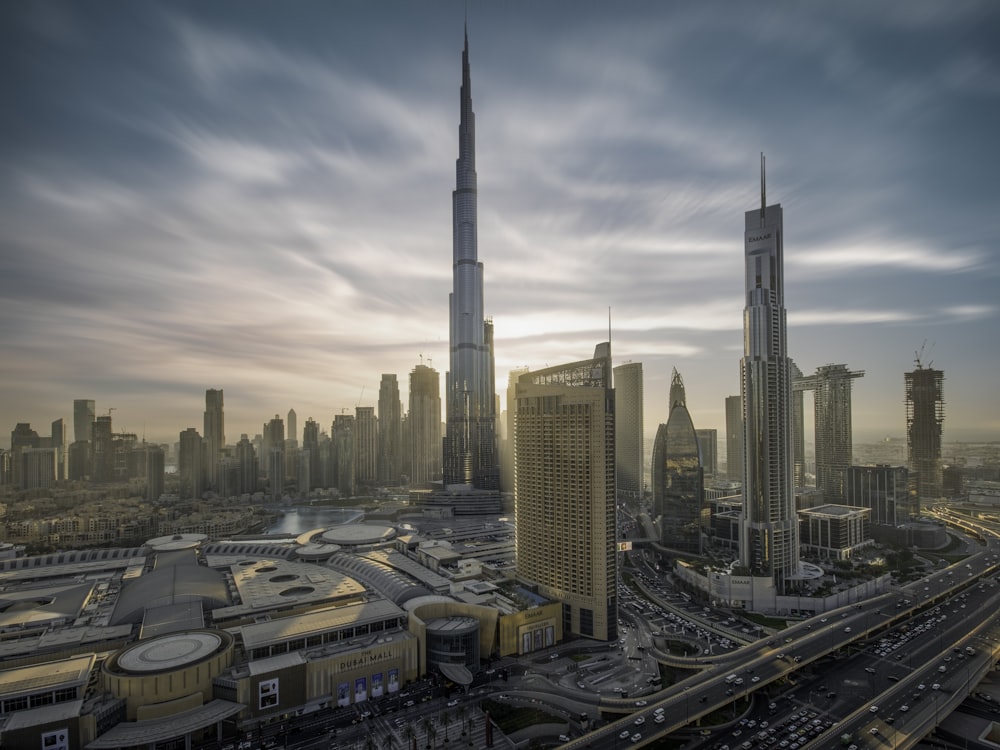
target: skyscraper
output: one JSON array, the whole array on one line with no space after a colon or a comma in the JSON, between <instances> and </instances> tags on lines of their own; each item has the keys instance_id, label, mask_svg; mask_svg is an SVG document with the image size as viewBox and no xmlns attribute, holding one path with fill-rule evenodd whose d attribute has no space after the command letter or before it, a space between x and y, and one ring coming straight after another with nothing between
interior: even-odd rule
<instances>
[{"instance_id":1,"label":"skyscraper","mask_svg":"<svg viewBox=\"0 0 1000 750\"><path fill-rule=\"evenodd\" d=\"M942 476L941 453L942 431L944 416L943 383L943 371L923 366L918 356L913 371L904 374L908 460L910 471L915 473L917 495L920 500L936 500L942 496Z\"/></svg>"},{"instance_id":2,"label":"skyscraper","mask_svg":"<svg viewBox=\"0 0 1000 750\"><path fill-rule=\"evenodd\" d=\"M203 463L205 452L203 440L195 428L190 427L180 433L179 440L178 463L178 471L180 482L180 498L185 499L194 498L199 500L204 492L204 470Z\"/></svg>"},{"instance_id":3,"label":"skyscraper","mask_svg":"<svg viewBox=\"0 0 1000 750\"><path fill-rule=\"evenodd\" d=\"M680 374L673 369L669 395L670 407L667 422L659 426L654 443L651 476L654 516L659 527L661 544L671 549L697 555L701 554L703 531L708 529L708 506L704 501L704 476L697 435L687 408L684 384Z\"/></svg>"},{"instance_id":4,"label":"skyscraper","mask_svg":"<svg viewBox=\"0 0 1000 750\"><path fill-rule=\"evenodd\" d=\"M303 487L300 480L299 490L303 492L326 485L320 482L322 478L321 465L321 456L319 448L319 424L310 417L305 422L303 433L303 452L308 454L309 472L309 486Z\"/></svg>"},{"instance_id":5,"label":"skyscraper","mask_svg":"<svg viewBox=\"0 0 1000 750\"><path fill-rule=\"evenodd\" d=\"M852 380L864 376L864 371L851 371L843 364L832 364L819 367L814 375L795 377L793 381L794 392L814 391L814 418L816 466L816 487L823 492L827 503L844 504L846 472L852 463Z\"/></svg>"},{"instance_id":6,"label":"skyscraper","mask_svg":"<svg viewBox=\"0 0 1000 750\"><path fill-rule=\"evenodd\" d=\"M611 383L610 343L598 344L592 359L521 374L516 385L515 449L515 541L518 579L536 588L541 595L560 601L563 606L563 631L601 640L617 639L617 579L615 471L615 398Z\"/></svg>"},{"instance_id":7,"label":"skyscraper","mask_svg":"<svg viewBox=\"0 0 1000 750\"><path fill-rule=\"evenodd\" d=\"M90 475L92 482L109 482L114 480L114 464L112 418L110 414L97 417L92 425L91 444L92 467Z\"/></svg>"},{"instance_id":8,"label":"skyscraper","mask_svg":"<svg viewBox=\"0 0 1000 750\"><path fill-rule=\"evenodd\" d=\"M377 482L378 436L378 424L374 406L357 406L354 435L355 479L358 484L372 486Z\"/></svg>"},{"instance_id":9,"label":"skyscraper","mask_svg":"<svg viewBox=\"0 0 1000 750\"><path fill-rule=\"evenodd\" d=\"M695 430L697 436L703 471L706 477L714 477L718 472L718 433L717 429L711 428L700 428Z\"/></svg>"},{"instance_id":10,"label":"skyscraper","mask_svg":"<svg viewBox=\"0 0 1000 750\"><path fill-rule=\"evenodd\" d=\"M238 476L236 486L237 495L256 493L259 473L258 459L253 445L246 434L242 434L240 440L236 446L236 459L238 463Z\"/></svg>"},{"instance_id":11,"label":"skyscraper","mask_svg":"<svg viewBox=\"0 0 1000 750\"><path fill-rule=\"evenodd\" d=\"M91 438L91 426L95 419L95 400L78 399L74 401L74 442L88 442Z\"/></svg>"},{"instance_id":12,"label":"skyscraper","mask_svg":"<svg viewBox=\"0 0 1000 750\"><path fill-rule=\"evenodd\" d=\"M475 117L472 106L467 33L462 58L462 82L460 93L459 155L456 164L456 187L453 193L453 290L449 298L450 316L450 362L446 380L446 401L447 417L444 453L444 484L449 485L470 485L476 489L499 490L499 470L497 461L492 338L492 322L484 318L483 265L478 259L477 238L477 177L475 165Z\"/></svg>"},{"instance_id":13,"label":"skyscraper","mask_svg":"<svg viewBox=\"0 0 1000 750\"><path fill-rule=\"evenodd\" d=\"M415 487L424 487L441 478L441 404L439 375L437 371L420 363L410 372L408 425L411 456L411 484Z\"/></svg>"},{"instance_id":14,"label":"skyscraper","mask_svg":"<svg viewBox=\"0 0 1000 750\"><path fill-rule=\"evenodd\" d=\"M725 398L726 428L726 441L727 475L730 481L743 481L743 421L741 396L735 395Z\"/></svg>"},{"instance_id":15,"label":"skyscraper","mask_svg":"<svg viewBox=\"0 0 1000 750\"><path fill-rule=\"evenodd\" d=\"M204 429L203 442L205 453L204 469L207 486L212 489L218 489L218 469L219 463L223 456L223 450L225 446L223 396L223 389L208 389L205 394Z\"/></svg>"},{"instance_id":16,"label":"skyscraper","mask_svg":"<svg viewBox=\"0 0 1000 750\"><path fill-rule=\"evenodd\" d=\"M164 492L165 474L165 454L162 448L156 445L144 444L142 452L146 486L145 499L151 502L157 502Z\"/></svg>"},{"instance_id":17,"label":"skyscraper","mask_svg":"<svg viewBox=\"0 0 1000 750\"><path fill-rule=\"evenodd\" d=\"M298 434L297 429L297 416L294 409L290 409L287 415L287 433L286 440L290 440L297 448L297 438Z\"/></svg>"},{"instance_id":18,"label":"skyscraper","mask_svg":"<svg viewBox=\"0 0 1000 750\"><path fill-rule=\"evenodd\" d=\"M402 409L397 378L396 374L382 374L379 391L378 410L378 474L379 482L388 486L398 485L402 471L401 461L402 439Z\"/></svg>"},{"instance_id":19,"label":"skyscraper","mask_svg":"<svg viewBox=\"0 0 1000 750\"><path fill-rule=\"evenodd\" d=\"M355 443L354 433L355 427L355 415L343 414L336 415L331 430L332 450L334 469L334 485L343 496L350 497L356 494L355 473L356 464L354 459Z\"/></svg>"},{"instance_id":20,"label":"skyscraper","mask_svg":"<svg viewBox=\"0 0 1000 750\"><path fill-rule=\"evenodd\" d=\"M614 368L615 421L616 480L618 497L636 499L641 498L643 487L644 450L643 439L644 432L643 413L643 372L641 363L626 363Z\"/></svg>"},{"instance_id":21,"label":"skyscraper","mask_svg":"<svg viewBox=\"0 0 1000 750\"><path fill-rule=\"evenodd\" d=\"M763 155L761 165L761 207L745 213L745 263L744 356L741 362L741 391L744 407L744 501L741 517L740 560L753 576L771 578L778 593L785 591L787 582L797 576L799 567L798 525L794 502L792 439L792 389L790 363L787 353L787 330L783 285L783 213L780 204L766 206Z\"/></svg>"}]
</instances>

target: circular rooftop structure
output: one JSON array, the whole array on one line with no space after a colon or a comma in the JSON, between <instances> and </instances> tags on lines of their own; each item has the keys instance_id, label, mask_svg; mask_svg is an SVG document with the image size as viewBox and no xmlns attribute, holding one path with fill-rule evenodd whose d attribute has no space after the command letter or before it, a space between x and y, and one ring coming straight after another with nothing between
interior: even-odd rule
<instances>
[{"instance_id":1,"label":"circular rooftop structure","mask_svg":"<svg viewBox=\"0 0 1000 750\"><path fill-rule=\"evenodd\" d=\"M203 534L188 533L186 534L177 534L158 537L147 541L145 545L155 552L163 552L190 549L196 548L206 540L207 536Z\"/></svg>"},{"instance_id":2,"label":"circular rooftop structure","mask_svg":"<svg viewBox=\"0 0 1000 750\"><path fill-rule=\"evenodd\" d=\"M327 529L316 541L325 543L351 547L370 545L386 542L396 537L396 530L390 526L371 524L348 524Z\"/></svg>"},{"instance_id":3,"label":"circular rooftop structure","mask_svg":"<svg viewBox=\"0 0 1000 750\"><path fill-rule=\"evenodd\" d=\"M133 673L143 673L169 671L204 660L214 654L222 644L222 637L216 633L202 631L170 635L141 642L118 657L118 665L121 670Z\"/></svg>"},{"instance_id":4,"label":"circular rooftop structure","mask_svg":"<svg viewBox=\"0 0 1000 750\"><path fill-rule=\"evenodd\" d=\"M320 561L325 560L334 554L340 551L340 545L334 544L308 543L295 549L294 555L297 559L311 561Z\"/></svg>"}]
</instances>

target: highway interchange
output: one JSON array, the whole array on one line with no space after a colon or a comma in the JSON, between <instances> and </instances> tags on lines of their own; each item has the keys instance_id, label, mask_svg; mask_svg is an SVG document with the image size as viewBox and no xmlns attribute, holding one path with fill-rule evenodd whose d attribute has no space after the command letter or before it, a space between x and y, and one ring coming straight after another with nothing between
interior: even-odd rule
<instances>
[{"instance_id":1,"label":"highway interchange","mask_svg":"<svg viewBox=\"0 0 1000 750\"><path fill-rule=\"evenodd\" d=\"M700 718L728 708L733 721L719 729L703 729L685 748L741 748L774 747L784 750L827 748L911 748L971 692L994 663L1000 650L999 589L995 579L1000 558L1000 540L979 528L987 543L960 563L882 595L799 623L773 637L763 638L731 652L682 660L668 659L702 671L644 699L639 707L634 697L600 696L602 712L626 715L569 742L566 747L608 748L640 747L696 723ZM653 636L639 627L634 637L646 650Z\"/></svg>"}]
</instances>

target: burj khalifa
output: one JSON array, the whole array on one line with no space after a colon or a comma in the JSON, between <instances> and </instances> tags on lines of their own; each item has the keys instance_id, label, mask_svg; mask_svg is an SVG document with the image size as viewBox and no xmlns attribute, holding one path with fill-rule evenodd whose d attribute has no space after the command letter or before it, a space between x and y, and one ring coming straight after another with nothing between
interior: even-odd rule
<instances>
[{"instance_id":1,"label":"burj khalifa","mask_svg":"<svg viewBox=\"0 0 1000 750\"><path fill-rule=\"evenodd\" d=\"M460 96L459 154L456 164L456 186L453 192L453 290L449 298L450 318L450 366L446 382L446 435L443 448L445 485L465 485L475 489L497 491L499 487L495 421L493 331L492 321L484 318L483 265L478 259L477 240L477 178L475 162L475 116L472 108L468 37L466 32L462 60L463 66Z\"/></svg>"}]
</instances>

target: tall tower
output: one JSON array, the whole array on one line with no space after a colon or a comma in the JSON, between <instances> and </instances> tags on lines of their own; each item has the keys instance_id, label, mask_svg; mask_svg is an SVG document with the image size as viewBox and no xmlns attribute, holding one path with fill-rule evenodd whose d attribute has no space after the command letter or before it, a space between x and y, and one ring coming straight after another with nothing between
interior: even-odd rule
<instances>
[{"instance_id":1,"label":"tall tower","mask_svg":"<svg viewBox=\"0 0 1000 750\"><path fill-rule=\"evenodd\" d=\"M730 481L743 481L743 425L742 402L741 395L727 396L725 402L726 426L726 441L727 475Z\"/></svg>"},{"instance_id":2,"label":"tall tower","mask_svg":"<svg viewBox=\"0 0 1000 750\"><path fill-rule=\"evenodd\" d=\"M287 433L286 440L291 440L296 448L298 446L297 439L298 434L297 427L297 416L294 409L290 409L287 415Z\"/></svg>"},{"instance_id":3,"label":"tall tower","mask_svg":"<svg viewBox=\"0 0 1000 750\"><path fill-rule=\"evenodd\" d=\"M703 530L708 526L708 507L704 502L704 475L697 434L686 406L686 396L683 380L674 368L669 392L670 408L667 422L660 425L654 442L651 477L653 497L653 511L659 527L661 544L684 553L701 554Z\"/></svg>"},{"instance_id":4,"label":"tall tower","mask_svg":"<svg viewBox=\"0 0 1000 750\"><path fill-rule=\"evenodd\" d=\"M771 578L779 594L799 571L798 526L794 502L792 439L792 389L790 361L787 355L787 330L783 285L783 215L781 205L766 206L763 154L761 160L761 207L745 213L745 263L744 356L741 362L741 390L744 407L744 499L741 521L740 552L741 562L754 576Z\"/></svg>"},{"instance_id":5,"label":"tall tower","mask_svg":"<svg viewBox=\"0 0 1000 750\"><path fill-rule=\"evenodd\" d=\"M204 473L203 468L204 446L203 439L192 426L181 432L179 438L178 463L178 472L180 480L180 499L200 499L204 491Z\"/></svg>"},{"instance_id":6,"label":"tall tower","mask_svg":"<svg viewBox=\"0 0 1000 750\"><path fill-rule=\"evenodd\" d=\"M563 631L601 640L617 639L617 576L615 472L615 398L611 383L610 343L598 344L592 359L521 374L516 385L515 448L515 541L518 578L563 605Z\"/></svg>"},{"instance_id":7,"label":"tall tower","mask_svg":"<svg viewBox=\"0 0 1000 750\"><path fill-rule=\"evenodd\" d=\"M378 477L381 484L388 486L395 486L399 484L402 471L401 461L402 439L402 410L397 375L383 373L381 378L378 403Z\"/></svg>"},{"instance_id":8,"label":"tall tower","mask_svg":"<svg viewBox=\"0 0 1000 750\"><path fill-rule=\"evenodd\" d=\"M908 459L910 471L916 474L917 498L936 500L942 496L942 477L941 454L942 431L944 416L943 383L943 371L923 366L918 355L913 372L904 373Z\"/></svg>"},{"instance_id":9,"label":"tall tower","mask_svg":"<svg viewBox=\"0 0 1000 750\"><path fill-rule=\"evenodd\" d=\"M644 432L643 417L643 372L641 363L626 363L614 368L616 477L618 497L637 499L642 497L644 456L643 436Z\"/></svg>"},{"instance_id":10,"label":"tall tower","mask_svg":"<svg viewBox=\"0 0 1000 750\"><path fill-rule=\"evenodd\" d=\"M74 404L74 442L86 442L91 440L91 426L95 420L95 401L87 399L75 399Z\"/></svg>"},{"instance_id":11,"label":"tall tower","mask_svg":"<svg viewBox=\"0 0 1000 750\"><path fill-rule=\"evenodd\" d=\"M463 68L460 98L459 155L456 164L456 187L453 193L453 290L449 298L450 316L450 364L446 379L446 437L444 447L444 484L449 485L470 485L477 489L499 490L499 472L497 460L492 342L492 321L484 319L483 264L478 260L477 239L477 178L475 166L475 118L472 106L467 32L462 57Z\"/></svg>"},{"instance_id":12,"label":"tall tower","mask_svg":"<svg viewBox=\"0 0 1000 750\"><path fill-rule=\"evenodd\" d=\"M204 429L203 442L205 453L204 469L207 486L211 489L217 489L219 477L219 463L222 458L225 445L223 399L223 389L207 389L205 394Z\"/></svg>"},{"instance_id":13,"label":"tall tower","mask_svg":"<svg viewBox=\"0 0 1000 750\"><path fill-rule=\"evenodd\" d=\"M441 455L441 406L439 373L430 367L419 363L410 373L408 425L410 453L411 485L415 487L425 487L432 482L440 479Z\"/></svg>"},{"instance_id":14,"label":"tall tower","mask_svg":"<svg viewBox=\"0 0 1000 750\"><path fill-rule=\"evenodd\" d=\"M374 406L356 406L356 413L354 439L355 480L358 484L369 486L373 486L377 480L378 436L378 424Z\"/></svg>"},{"instance_id":15,"label":"tall tower","mask_svg":"<svg viewBox=\"0 0 1000 750\"><path fill-rule=\"evenodd\" d=\"M864 376L864 371L851 371L843 364L830 364L818 368L813 376L794 376L793 389L797 397L804 390L814 390L814 417L816 464L816 487L824 493L824 498L827 503L843 504L845 500L845 484L847 472L852 462L852 380Z\"/></svg>"}]
</instances>

